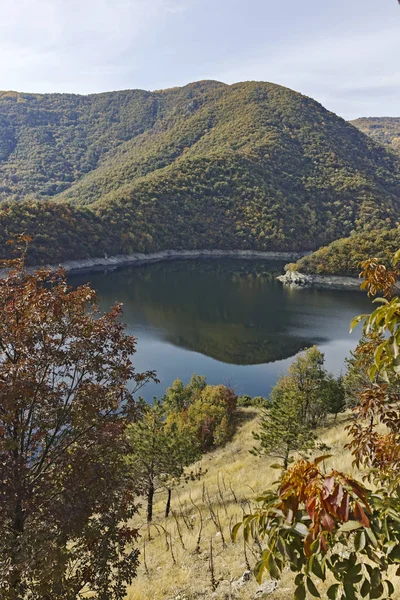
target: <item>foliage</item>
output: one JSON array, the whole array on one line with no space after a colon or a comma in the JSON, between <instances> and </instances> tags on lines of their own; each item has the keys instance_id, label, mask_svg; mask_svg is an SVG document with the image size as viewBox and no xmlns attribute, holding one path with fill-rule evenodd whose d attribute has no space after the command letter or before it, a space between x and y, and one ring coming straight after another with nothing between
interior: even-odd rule
<instances>
[{"instance_id":1,"label":"foliage","mask_svg":"<svg viewBox=\"0 0 400 600\"><path fill-rule=\"evenodd\" d=\"M258 455L263 454L282 460L283 468L287 469L289 464L289 460L292 453L297 452L303 453L314 447L315 441L315 434L310 428L308 424L302 419L301 406L294 391L289 391L286 393L276 397L272 400L270 408L264 411L260 424L260 431L253 434L255 439L261 443L259 447L254 449L253 453Z\"/></svg>"},{"instance_id":2,"label":"foliage","mask_svg":"<svg viewBox=\"0 0 400 600\"><path fill-rule=\"evenodd\" d=\"M400 118L396 117L380 117L376 118L359 118L350 122L363 132L368 135L376 141L387 146L400 155Z\"/></svg>"},{"instance_id":3,"label":"foliage","mask_svg":"<svg viewBox=\"0 0 400 600\"><path fill-rule=\"evenodd\" d=\"M170 487L172 482L182 476L184 467L195 461L200 457L195 439L179 431L176 426L167 424L165 418L165 410L160 402L156 401L153 406L145 404L143 418L128 427L128 437L132 450L128 458L129 472L139 489L147 499L147 521L152 522L154 495L160 488Z\"/></svg>"},{"instance_id":4,"label":"foliage","mask_svg":"<svg viewBox=\"0 0 400 600\"><path fill-rule=\"evenodd\" d=\"M251 406L263 408L267 407L269 405L269 401L268 399L261 396L256 396L252 398L248 395L242 395L237 398L237 405L241 407L249 407Z\"/></svg>"},{"instance_id":5,"label":"foliage","mask_svg":"<svg viewBox=\"0 0 400 600\"><path fill-rule=\"evenodd\" d=\"M361 385L358 401L354 409L354 418L348 428L351 438L348 448L352 451L355 467L365 469L365 479L372 484L371 490L347 474L336 471L327 472L319 466L327 457L298 462L283 475L277 492L268 492L260 498L261 507L235 527L235 534L243 524L246 536L257 533L266 540L267 545L257 566L258 578L266 570L274 577L279 578L286 564L297 573L295 598L304 599L308 591L312 596L321 597L316 578L324 582L329 571L337 581L327 589L327 597L331 600L342 598L348 600L361 596L373 599L393 597L395 587L387 577L389 566L400 564L400 481L399 477L400 457L400 413L397 393L393 393L390 378L398 379L398 336L400 319L399 300L393 294L398 273L399 251L394 256L392 269L387 268L374 259L363 262L364 287L371 296L380 291L384 297L375 300L380 306L370 314L357 317L352 321L352 328L364 320L364 335L355 355L359 358L357 366L366 369L370 380L368 386ZM400 575L400 567L395 574Z\"/></svg>"},{"instance_id":6,"label":"foliage","mask_svg":"<svg viewBox=\"0 0 400 600\"><path fill-rule=\"evenodd\" d=\"M315 428L324 424L329 413L336 414L344 409L342 386L341 380L335 378L327 372L324 366L324 354L315 346L299 354L290 366L287 375L281 377L271 392L271 401L279 403L280 399L287 393L293 393L299 406L300 418L304 425Z\"/></svg>"},{"instance_id":7,"label":"foliage","mask_svg":"<svg viewBox=\"0 0 400 600\"><path fill-rule=\"evenodd\" d=\"M183 434L196 441L201 452L206 452L217 446L225 444L233 434L234 428L234 418L237 402L235 392L223 385L212 386L206 384L205 378L193 375L188 385L184 386L180 380L175 380L172 387L168 389L162 401L168 412L167 422L170 427L174 426Z\"/></svg>"},{"instance_id":8,"label":"foliage","mask_svg":"<svg viewBox=\"0 0 400 600\"><path fill-rule=\"evenodd\" d=\"M285 267L286 270L294 270L309 274L351 276L357 276L359 272L359 265L367 257L375 257L382 264L388 267L392 256L399 246L400 230L398 226L394 228L388 223L382 225L379 229L373 228L366 228L362 231L355 233L347 238L336 240L328 246L321 248L315 252L302 258L295 263L290 264Z\"/></svg>"},{"instance_id":9,"label":"foliage","mask_svg":"<svg viewBox=\"0 0 400 600\"><path fill-rule=\"evenodd\" d=\"M155 377L153 373L136 373L130 357L136 352L136 339L126 335L121 321L121 305L116 305L105 315L98 314L95 292L86 285L73 290L69 288L62 270L53 273L43 268L28 275L22 257L3 265L9 270L0 283L0 516L3 526L0 544L0 587L2 599L23 600L28 590L31 600L50 598L70 600L83 597L91 590L93 598L123 600L125 589L135 575L138 563L137 532L129 523L137 508L134 500L136 485L126 474L123 456L128 450L125 435L127 425L139 416L133 395L146 381Z\"/></svg>"},{"instance_id":10,"label":"foliage","mask_svg":"<svg viewBox=\"0 0 400 600\"><path fill-rule=\"evenodd\" d=\"M299 461L284 474L277 493L267 493L258 499L262 505L255 513L245 516L243 523L246 538L255 532L266 541L266 547L255 569L259 582L265 569L274 578L279 579L287 563L296 574L294 598L303 600L308 596L321 597L321 582L327 581L329 571L336 581L330 585L326 593L329 599L355 600L360 597L379 598L393 596L394 586L386 576L389 565L398 565L400 558L400 520L398 516L400 498L398 488L390 498L384 489L368 493L363 486L348 475L335 471L326 474L319 467L325 456L313 461ZM240 524L234 530L235 536L239 528Z\"/></svg>"},{"instance_id":11,"label":"foliage","mask_svg":"<svg viewBox=\"0 0 400 600\"><path fill-rule=\"evenodd\" d=\"M254 432L254 438L260 442L260 447L253 450L255 454L264 453L282 460L284 469L287 469L291 454L295 452L306 452L314 447L315 437L314 428L324 425L328 413L337 414L345 409L344 392L340 378L336 379L324 369L324 356L315 346L298 355L290 367L287 375L281 377L271 391L269 406L264 411L260 424L261 432Z\"/></svg>"},{"instance_id":12,"label":"foliage","mask_svg":"<svg viewBox=\"0 0 400 600\"><path fill-rule=\"evenodd\" d=\"M46 263L51 255L53 261L124 253L206 248L290 251L311 250L357 230L395 226L399 215L400 165L396 157L356 129L312 100L281 86L256 82L247 82L230 86L208 81L154 93L137 90L87 96L63 95L2 94L0 98L0 198L5 201L0 207L0 256L10 256L6 242L11 233L25 232L35 237L28 255L30 263Z\"/></svg>"}]
</instances>

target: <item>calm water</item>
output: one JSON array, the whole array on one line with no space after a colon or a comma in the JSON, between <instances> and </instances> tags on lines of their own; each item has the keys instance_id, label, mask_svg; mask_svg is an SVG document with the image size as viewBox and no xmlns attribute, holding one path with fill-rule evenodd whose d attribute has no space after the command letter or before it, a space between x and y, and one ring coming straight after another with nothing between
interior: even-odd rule
<instances>
[{"instance_id":1,"label":"calm water","mask_svg":"<svg viewBox=\"0 0 400 600\"><path fill-rule=\"evenodd\" d=\"M161 396L166 387L177 377L187 382L193 372L206 376L209 384L226 383L234 386L238 394L260 395L267 396L279 375L284 373L293 358L300 350L316 343L325 354L327 369L339 373L343 368L343 360L356 345L358 332L349 335L349 324L353 316L370 310L370 303L362 293L346 291L310 290L297 290L284 287L274 278L282 269L282 264L276 262L240 260L208 260L167 262L106 272L71 277L71 283L75 285L89 281L98 292L103 311L118 300L124 304L124 318L129 332L138 338L137 353L134 360L137 370L155 369L162 383L148 385L141 394L149 401L154 395Z\"/></svg>"}]
</instances>

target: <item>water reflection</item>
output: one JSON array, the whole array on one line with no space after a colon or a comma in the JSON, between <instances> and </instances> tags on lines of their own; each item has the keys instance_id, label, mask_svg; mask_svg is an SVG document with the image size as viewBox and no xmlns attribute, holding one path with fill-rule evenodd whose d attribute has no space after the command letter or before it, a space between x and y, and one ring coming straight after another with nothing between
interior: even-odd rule
<instances>
[{"instance_id":1,"label":"water reflection","mask_svg":"<svg viewBox=\"0 0 400 600\"><path fill-rule=\"evenodd\" d=\"M129 330L139 338L138 354L135 361L140 369L154 368L159 372L163 389L177 376L187 381L193 371L207 375L211 383L218 383L228 380L238 387L240 393L267 394L279 373L285 369L289 359L302 349L317 344L325 351L329 367L338 370L350 348L354 347L356 338L348 336L348 325L353 316L368 309L368 300L358 292L314 290L295 290L283 287L274 277L282 270L282 264L275 262L224 260L182 261L127 268L112 272L92 274L71 278L73 285L89 280L98 291L104 311L117 300L124 303L124 318ZM150 386L145 395L161 394L162 390Z\"/></svg>"}]
</instances>

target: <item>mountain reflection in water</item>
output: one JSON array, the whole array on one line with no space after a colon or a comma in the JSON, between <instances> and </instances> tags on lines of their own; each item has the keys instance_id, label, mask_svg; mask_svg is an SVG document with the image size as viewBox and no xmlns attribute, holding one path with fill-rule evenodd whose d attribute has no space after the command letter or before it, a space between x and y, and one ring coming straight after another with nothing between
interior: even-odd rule
<instances>
[{"instance_id":1,"label":"mountain reflection in water","mask_svg":"<svg viewBox=\"0 0 400 600\"><path fill-rule=\"evenodd\" d=\"M138 337L138 351L134 359L138 370L156 369L162 385L148 385L143 394L148 400L155 394L160 396L177 376L187 382L193 372L206 375L210 383L230 383L241 393L253 395L267 395L277 376L285 371L292 357L302 349L317 343L326 354L328 368L337 371L341 369L344 358L356 344L358 334L348 335L349 323L353 316L369 309L369 301L360 292L285 288L275 278L282 271L283 263L259 260L203 259L204 260L166 262L126 268L111 272L87 274L69 278L74 286L89 280L98 293L103 311L117 301L124 303L124 319L129 331Z\"/></svg>"}]
</instances>

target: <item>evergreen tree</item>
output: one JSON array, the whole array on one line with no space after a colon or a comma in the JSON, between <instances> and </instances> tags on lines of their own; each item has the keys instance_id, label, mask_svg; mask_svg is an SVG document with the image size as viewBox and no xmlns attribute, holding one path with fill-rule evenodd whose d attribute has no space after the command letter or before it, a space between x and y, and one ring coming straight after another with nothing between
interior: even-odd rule
<instances>
[{"instance_id":1,"label":"evergreen tree","mask_svg":"<svg viewBox=\"0 0 400 600\"><path fill-rule=\"evenodd\" d=\"M270 408L264 411L260 426L260 432L253 433L254 438L260 442L260 447L252 449L254 454L262 454L282 460L285 471L289 464L291 454L295 452L305 452L314 447L315 434L301 418L302 408L294 392L290 391L275 397Z\"/></svg>"},{"instance_id":2,"label":"evergreen tree","mask_svg":"<svg viewBox=\"0 0 400 600\"><path fill-rule=\"evenodd\" d=\"M168 424L165 419L165 411L162 404L156 400L153 406L145 405L143 418L130 427L128 437L131 446L134 450L128 459L131 475L141 490L147 501L147 523L151 522L153 517L153 511L154 495L158 489L165 488L169 490L172 481L179 478L183 473L184 467L198 459L200 455L195 439L185 432L180 432L176 426Z\"/></svg>"},{"instance_id":3,"label":"evergreen tree","mask_svg":"<svg viewBox=\"0 0 400 600\"><path fill-rule=\"evenodd\" d=\"M281 459L286 470L292 453L306 451L314 446L315 436L315 428L325 424L328 414L336 415L345 409L345 397L342 380L335 378L324 369L324 355L314 346L298 356L289 368L287 375L281 377L271 391L270 398L270 408L264 411L261 423L261 431L253 434L255 439L260 442L260 447L253 452L258 454L263 453Z\"/></svg>"}]
</instances>

